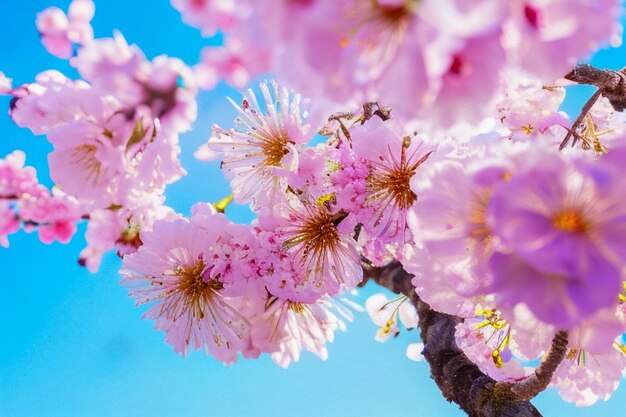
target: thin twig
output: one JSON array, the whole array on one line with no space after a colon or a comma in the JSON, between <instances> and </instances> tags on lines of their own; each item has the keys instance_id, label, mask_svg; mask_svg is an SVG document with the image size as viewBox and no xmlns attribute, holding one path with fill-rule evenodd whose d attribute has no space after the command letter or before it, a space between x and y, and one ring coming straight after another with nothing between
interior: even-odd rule
<instances>
[{"instance_id":1,"label":"thin twig","mask_svg":"<svg viewBox=\"0 0 626 417\"><path fill-rule=\"evenodd\" d=\"M603 92L603 90L599 88L585 104L582 109L580 113L569 130L559 147L560 150L564 149L567 145L574 132L579 126L583 121L585 117L589 112L592 108L596 101L599 99ZM578 140L576 136L574 136L574 140L572 142L572 146L574 146Z\"/></svg>"}]
</instances>

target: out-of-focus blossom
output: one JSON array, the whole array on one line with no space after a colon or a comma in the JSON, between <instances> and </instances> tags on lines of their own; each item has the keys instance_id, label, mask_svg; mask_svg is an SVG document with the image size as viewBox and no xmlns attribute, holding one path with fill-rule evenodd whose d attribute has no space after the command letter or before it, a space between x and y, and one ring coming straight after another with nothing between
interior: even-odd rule
<instances>
[{"instance_id":1,"label":"out-of-focus blossom","mask_svg":"<svg viewBox=\"0 0 626 417\"><path fill-rule=\"evenodd\" d=\"M191 26L201 29L204 36L212 36L219 30L228 31L232 29L251 13L252 4L247 1L223 0L171 0L172 6L176 8L182 15L183 21Z\"/></svg>"},{"instance_id":2,"label":"out-of-focus blossom","mask_svg":"<svg viewBox=\"0 0 626 417\"><path fill-rule=\"evenodd\" d=\"M41 12L37 16L36 24L40 35L42 43L48 52L60 58L67 59L73 55L75 45L83 45L93 40L93 30L90 23L94 15L95 9L95 3L91 0L73 0L69 7L67 15L57 7L50 7Z\"/></svg>"},{"instance_id":3,"label":"out-of-focus blossom","mask_svg":"<svg viewBox=\"0 0 626 417\"><path fill-rule=\"evenodd\" d=\"M4 95L9 93L12 89L12 79L5 76L5 75L1 70L0 73L0 95Z\"/></svg>"},{"instance_id":4,"label":"out-of-focus blossom","mask_svg":"<svg viewBox=\"0 0 626 417\"><path fill-rule=\"evenodd\" d=\"M233 87L240 89L244 87L255 77L269 70L269 64L267 54L261 49L235 38L229 38L226 42L224 46L214 47L205 47L201 52L201 62L193 68L198 87L204 89L209 90L214 88L221 79Z\"/></svg>"}]
</instances>

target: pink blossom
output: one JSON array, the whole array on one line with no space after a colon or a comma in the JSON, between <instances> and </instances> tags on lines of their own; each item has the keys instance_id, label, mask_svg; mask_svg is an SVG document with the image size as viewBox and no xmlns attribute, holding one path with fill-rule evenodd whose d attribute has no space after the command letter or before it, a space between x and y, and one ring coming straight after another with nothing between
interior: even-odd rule
<instances>
[{"instance_id":1,"label":"pink blossom","mask_svg":"<svg viewBox=\"0 0 626 417\"><path fill-rule=\"evenodd\" d=\"M299 361L301 351L306 350L315 354L323 360L327 360L328 354L325 346L327 342L333 342L335 330L345 331L345 323L336 314L334 310L346 319L352 321L352 313L339 303L328 297L323 298L314 303L300 303L273 297L268 300L266 311L254 321L252 331L252 341L262 351L272 353L272 358L276 363L285 368L291 363Z\"/></svg>"},{"instance_id":2,"label":"pink blossom","mask_svg":"<svg viewBox=\"0 0 626 417\"><path fill-rule=\"evenodd\" d=\"M13 208L8 201L0 199L0 246L7 248L9 247L8 235L12 234L20 230L20 226L19 218L16 214Z\"/></svg>"},{"instance_id":3,"label":"pink blossom","mask_svg":"<svg viewBox=\"0 0 626 417\"><path fill-rule=\"evenodd\" d=\"M25 153L17 149L3 159L0 159L0 199L18 199L27 194L37 197L48 192L38 182L36 175L36 170L32 167L25 167Z\"/></svg>"},{"instance_id":4,"label":"pink blossom","mask_svg":"<svg viewBox=\"0 0 626 417\"><path fill-rule=\"evenodd\" d=\"M237 358L236 353L245 347L249 333L249 321L233 307L222 293L225 285L218 276L211 277L211 271L214 266L211 245L215 240L210 233L221 234L219 228L211 232L207 229L198 227L188 221L183 219L171 221L159 221L155 223L152 232L142 235L143 244L136 253L128 255L124 258L123 283L133 288L129 294L137 299L137 305L156 301L152 308L145 313L144 317L156 320L156 327L166 332L166 341L174 346L175 351L186 355L190 345L195 349L204 348L206 352L227 363L235 362Z\"/></svg>"},{"instance_id":5,"label":"pink blossom","mask_svg":"<svg viewBox=\"0 0 626 417\"><path fill-rule=\"evenodd\" d=\"M396 240L401 244L405 243L406 221L406 213L419 197L411 190L410 183L412 178L434 151L436 147L425 144L423 140L416 137L407 136L402 138L386 127L379 118L371 120L361 128L353 128L351 134L355 157L364 160L369 169L364 192L366 210L361 219L366 231L374 237Z\"/></svg>"},{"instance_id":6,"label":"pink blossom","mask_svg":"<svg viewBox=\"0 0 626 417\"><path fill-rule=\"evenodd\" d=\"M37 197L31 197L23 198L21 202L20 213L20 217L27 225L32 222L36 224L38 232L39 238L43 243L49 244L56 240L62 243L68 243L77 230L76 224L81 218L82 213L79 204L76 199L69 196L57 189L53 189L52 196L45 195Z\"/></svg>"},{"instance_id":7,"label":"pink blossom","mask_svg":"<svg viewBox=\"0 0 626 417\"><path fill-rule=\"evenodd\" d=\"M98 39L81 48L77 56L72 61L72 65L76 67L81 75L97 89L106 92L119 100L126 111L132 114L137 107L144 106L150 109L151 117L160 119L164 129L179 132L189 129L197 114L197 105L195 101L196 87L192 71L180 60L160 55L150 62L136 45L128 45L121 33L115 33L113 38Z\"/></svg>"},{"instance_id":8,"label":"pink blossom","mask_svg":"<svg viewBox=\"0 0 626 417\"><path fill-rule=\"evenodd\" d=\"M46 9L38 14L36 22L37 28L41 36L42 43L49 53L58 57L66 59L73 55L73 49L74 45L81 45L93 40L93 30L90 24L94 14L95 6L92 0L73 0L69 8L68 15L56 7L51 7Z\"/></svg>"},{"instance_id":9,"label":"pink blossom","mask_svg":"<svg viewBox=\"0 0 626 417\"><path fill-rule=\"evenodd\" d=\"M353 289L362 279L361 259L355 242L352 236L353 226L345 218L345 213L331 213L324 205L306 202L291 201L286 211L280 219L277 231L281 237L281 241L289 256L301 263L302 273L298 278L298 285L311 285L324 290L330 295L336 295L339 291Z\"/></svg>"},{"instance_id":10,"label":"pink blossom","mask_svg":"<svg viewBox=\"0 0 626 417\"><path fill-rule=\"evenodd\" d=\"M1 70L0 73L0 95L4 95L9 93L12 89L12 79L5 76L5 75Z\"/></svg>"},{"instance_id":11,"label":"pink blossom","mask_svg":"<svg viewBox=\"0 0 626 417\"><path fill-rule=\"evenodd\" d=\"M265 82L261 86L263 104L258 101L253 91L249 90L240 107L233 103L241 115L236 121L238 129L226 131L217 126L214 127L214 135L209 142L209 149L223 153L222 167L227 178L231 180L231 185L236 201L240 203L253 201L253 207L259 207L264 204L276 201L286 188L286 181L282 174L286 171L297 171L299 146L310 140L311 127L305 123L306 116L305 103L300 95L284 88L280 88L278 84Z\"/></svg>"},{"instance_id":12,"label":"pink blossom","mask_svg":"<svg viewBox=\"0 0 626 417\"><path fill-rule=\"evenodd\" d=\"M205 47L201 52L201 62L194 67L194 71L197 83L200 88L209 90L214 88L221 79L230 85L236 88L240 89L244 87L255 77L269 70L269 65L268 58L262 48L257 47L249 42L244 42L235 38L228 38L224 46L216 47Z\"/></svg>"},{"instance_id":13,"label":"pink blossom","mask_svg":"<svg viewBox=\"0 0 626 417\"><path fill-rule=\"evenodd\" d=\"M622 373L626 367L626 353L617 346L612 346L600 351L588 351L575 344L570 344L570 347L564 359L555 372L552 383L559 390L559 394L565 401L573 402L578 406L591 406L599 399L607 400L617 388L622 377Z\"/></svg>"},{"instance_id":14,"label":"pink blossom","mask_svg":"<svg viewBox=\"0 0 626 417\"><path fill-rule=\"evenodd\" d=\"M250 14L252 4L248 4L248 1L222 0L171 0L172 6L181 12L183 21L191 26L201 29L203 36L213 36L219 29L227 31L231 30L243 19Z\"/></svg>"},{"instance_id":15,"label":"pink blossom","mask_svg":"<svg viewBox=\"0 0 626 417\"><path fill-rule=\"evenodd\" d=\"M571 327L600 309L612 304L621 287L625 244L622 240L626 208L619 196L624 192L621 178L607 170L581 164L577 167L555 156L547 154L523 172L515 174L511 180L502 183L496 190L490 200L488 217L494 233L509 250L505 253L496 253L491 257L490 266L494 273L493 289L504 303L525 302L540 319L563 328Z\"/></svg>"},{"instance_id":16,"label":"pink blossom","mask_svg":"<svg viewBox=\"0 0 626 417\"><path fill-rule=\"evenodd\" d=\"M576 64L578 59L587 55L600 47L610 43L619 47L622 29L618 19L622 12L620 0L526 0L513 3L512 20L506 25L505 42L511 50L515 64L538 75L543 79L550 81L561 77Z\"/></svg>"}]
</instances>

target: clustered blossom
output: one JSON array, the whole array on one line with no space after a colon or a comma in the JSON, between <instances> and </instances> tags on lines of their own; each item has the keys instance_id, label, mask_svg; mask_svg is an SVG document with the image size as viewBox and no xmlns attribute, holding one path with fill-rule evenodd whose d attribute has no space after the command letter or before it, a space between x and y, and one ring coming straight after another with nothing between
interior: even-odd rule
<instances>
[{"instance_id":1,"label":"clustered blossom","mask_svg":"<svg viewBox=\"0 0 626 417\"><path fill-rule=\"evenodd\" d=\"M73 55L75 46L79 46L87 43L93 40L93 30L90 23L93 18L95 10L95 3L91 0L73 0L70 4L67 15L57 7L50 7L44 10L37 15L36 24L43 45L49 53L60 58L67 59Z\"/></svg>"},{"instance_id":2,"label":"clustered blossom","mask_svg":"<svg viewBox=\"0 0 626 417\"><path fill-rule=\"evenodd\" d=\"M44 134L54 148L48 157L51 177L61 191L80 203L83 216L90 219L87 230L87 247L81 253L79 262L93 271L97 270L102 254L115 248L120 256L133 251L141 244L141 233L150 230L155 219L172 217L173 211L163 205L165 187L185 175L178 158L180 151L178 134L189 129L196 116L195 83L192 70L178 59L161 56L149 61L137 45L128 45L119 32L111 38L93 39L89 22L93 16L94 6L90 0L75 0L69 7L69 23L64 21L65 15L56 8L47 9L38 16L38 24L44 45L59 57L71 58L70 63L83 79L72 80L57 71L49 70L38 74L34 82L6 91L13 96L10 115L18 126L29 128L35 134ZM28 206L34 212L40 212L41 200Z\"/></svg>"},{"instance_id":3,"label":"clustered blossom","mask_svg":"<svg viewBox=\"0 0 626 417\"><path fill-rule=\"evenodd\" d=\"M398 262L410 273L417 295L435 310L457 316L456 343L483 372L499 380L522 381L534 372L529 361L541 360L556 333L564 329L570 336L568 351L551 381L564 399L583 406L611 396L626 366L626 348L621 337L626 329L626 186L622 180L626 153L624 116L602 98L577 126L559 109L566 93L558 79L582 56L619 35L620 0L476 0L425 0L263 1L171 0L186 21L210 37L222 30L225 44L203 50L201 62L192 69L176 58L160 56L150 60L118 32L110 38L94 39L90 25L94 6L91 0L73 0L67 15L54 7L39 13L37 23L45 47L53 54L68 59L81 78L73 81L55 70L41 72L32 83L16 87L0 71L0 94L11 94L10 115L15 123L45 137L54 147L48 158L53 191L38 184L34 169L24 166L24 154L18 151L0 160L0 245L8 247L8 234L36 229L42 242L69 241L80 218L89 221L79 262L95 272L104 253L114 249L123 260L122 282L138 305L149 304L146 314L179 354L201 349L226 364L267 354L283 368L299 360L302 350L326 359L327 345L358 309L342 297L367 280L363 269ZM235 202L249 205L257 217L250 225L234 224L223 214L226 204L196 203L187 217L164 205L166 187L186 174L179 161L179 134L190 130L197 113L196 88L211 89L221 80L240 88L270 68L281 81L266 81L232 102L238 114L233 127L213 126L211 137L194 154L199 160L220 160ZM383 341L419 324L408 296L392 300L379 293L367 299L366 309L379 329L375 339ZM559 144L569 131L580 145L559 152ZM422 343L408 346L406 355L420 361ZM311 102L282 81L313 98Z\"/></svg>"},{"instance_id":4,"label":"clustered blossom","mask_svg":"<svg viewBox=\"0 0 626 417\"><path fill-rule=\"evenodd\" d=\"M497 89L498 77L512 65L542 77L546 83L552 83L570 69L578 59L607 44L619 45L622 29L618 22L621 14L621 0L578 0L571 2L560 0L483 0L468 2L460 0L347 0L339 2L274 0L261 3L249 1L231 2L172 0L172 4L181 12L184 21L202 29L204 35L212 35L220 28L226 36L226 49L220 46L199 72L225 75L226 80L242 80L271 68L280 77L325 107L328 101L347 106L375 99L393 107L396 116L408 120L420 111L428 111L428 120L437 126L450 125L462 119L476 122L486 115ZM230 39L241 45L237 50L254 51L256 62L239 58L229 45ZM229 69L224 70L224 52L229 57ZM262 62L270 63L270 68L258 66Z\"/></svg>"},{"instance_id":5,"label":"clustered blossom","mask_svg":"<svg viewBox=\"0 0 626 417\"><path fill-rule=\"evenodd\" d=\"M48 244L56 240L62 243L68 243L76 231L76 224L80 219L82 214L80 205L76 199L56 188L51 191L37 181L35 168L24 166L25 160L25 154L20 151L15 151L0 160L0 246L9 247L8 235L16 232L22 228L28 232L36 230L41 241Z\"/></svg>"}]
</instances>

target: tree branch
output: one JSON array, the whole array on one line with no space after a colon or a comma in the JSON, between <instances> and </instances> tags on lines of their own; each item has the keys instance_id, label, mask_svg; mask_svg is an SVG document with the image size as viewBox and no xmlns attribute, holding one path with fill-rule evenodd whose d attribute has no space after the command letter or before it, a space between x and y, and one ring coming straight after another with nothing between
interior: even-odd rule
<instances>
[{"instance_id":1,"label":"tree branch","mask_svg":"<svg viewBox=\"0 0 626 417\"><path fill-rule=\"evenodd\" d=\"M375 267L363 262L365 280L372 279L378 284L396 293L403 294L411 300L417 309L422 340L425 346L423 354L431 369L431 377L435 380L443 395L449 402L454 402L471 417L541 417L539 411L528 401L547 386L555 369L563 358L567 347L567 332L558 332L553 341L552 347L542 363L536 370L534 375L518 383L499 383L481 371L463 352L455 343L455 327L462 320L458 317L435 311L417 295L411 282L413 275L407 273L399 262L395 261L383 267Z\"/></svg>"},{"instance_id":2,"label":"tree branch","mask_svg":"<svg viewBox=\"0 0 626 417\"><path fill-rule=\"evenodd\" d=\"M559 365L566 355L568 343L568 333L562 330L557 332L552 342L551 348L545 355L541 364L535 369L535 373L522 381L516 383L498 382L494 388L496 390L509 390L512 395L511 401L528 401L547 388L550 382L554 373Z\"/></svg>"},{"instance_id":3,"label":"tree branch","mask_svg":"<svg viewBox=\"0 0 626 417\"><path fill-rule=\"evenodd\" d=\"M558 148L562 150L568 143L572 135L582 122L587 114L600 96L604 96L608 99L614 110L621 112L626 109L626 77L625 68L619 71L599 69L587 64L579 64L570 72L564 78L579 84L589 84L597 87L599 89L594 94L585 104L579 115ZM571 146L574 146L577 140L575 136Z\"/></svg>"}]
</instances>

